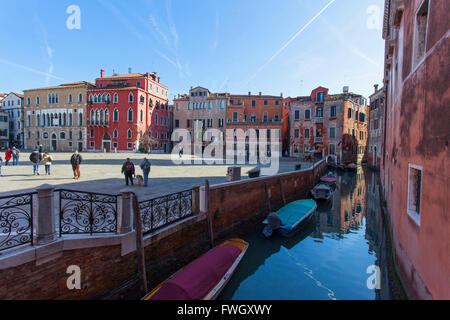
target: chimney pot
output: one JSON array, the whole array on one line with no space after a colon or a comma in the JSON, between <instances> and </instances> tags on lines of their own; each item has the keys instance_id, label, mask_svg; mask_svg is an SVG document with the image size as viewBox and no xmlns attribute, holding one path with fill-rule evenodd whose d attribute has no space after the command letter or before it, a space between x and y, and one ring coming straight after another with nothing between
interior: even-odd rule
<instances>
[{"instance_id":1,"label":"chimney pot","mask_svg":"<svg viewBox=\"0 0 450 320\"><path fill-rule=\"evenodd\" d=\"M262 94L262 92L259 92L259 96L263 95Z\"/></svg>"},{"instance_id":2,"label":"chimney pot","mask_svg":"<svg viewBox=\"0 0 450 320\"><path fill-rule=\"evenodd\" d=\"M101 71L101 78L104 78L105 72L102 68Z\"/></svg>"},{"instance_id":3,"label":"chimney pot","mask_svg":"<svg viewBox=\"0 0 450 320\"><path fill-rule=\"evenodd\" d=\"M374 85L375 92L379 91L378 90L379 85L377 84Z\"/></svg>"},{"instance_id":4,"label":"chimney pot","mask_svg":"<svg viewBox=\"0 0 450 320\"><path fill-rule=\"evenodd\" d=\"M160 83L160 77L158 77L157 80L158 83Z\"/></svg>"}]
</instances>

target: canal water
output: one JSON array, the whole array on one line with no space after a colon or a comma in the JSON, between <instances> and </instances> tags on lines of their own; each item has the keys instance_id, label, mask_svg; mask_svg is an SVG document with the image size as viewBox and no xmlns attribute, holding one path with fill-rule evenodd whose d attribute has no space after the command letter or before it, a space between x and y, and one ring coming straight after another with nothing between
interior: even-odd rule
<instances>
[{"instance_id":1,"label":"canal water","mask_svg":"<svg viewBox=\"0 0 450 320\"><path fill-rule=\"evenodd\" d=\"M359 167L356 172L337 172L338 179L333 201L327 204L320 204L314 218L301 231L291 238L277 236L267 239L261 234L261 227L243 238L250 244L245 256L229 283L218 299L227 300L354 300L397 299L389 272L390 256L388 252L385 229L380 208L379 183L377 174Z\"/></svg>"}]
</instances>

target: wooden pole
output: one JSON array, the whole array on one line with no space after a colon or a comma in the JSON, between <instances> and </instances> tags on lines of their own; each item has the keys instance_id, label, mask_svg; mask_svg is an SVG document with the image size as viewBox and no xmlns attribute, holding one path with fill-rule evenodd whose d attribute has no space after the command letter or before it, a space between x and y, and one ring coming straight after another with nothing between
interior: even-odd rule
<instances>
[{"instance_id":1,"label":"wooden pole","mask_svg":"<svg viewBox=\"0 0 450 320\"><path fill-rule=\"evenodd\" d=\"M265 181L264 184L265 192L266 196L267 204L269 211L270 214L272 211L271 207L271 203L269 194L267 184Z\"/></svg>"},{"instance_id":2,"label":"wooden pole","mask_svg":"<svg viewBox=\"0 0 450 320\"><path fill-rule=\"evenodd\" d=\"M133 206L134 220L134 224L136 235L136 244L137 260L138 272L140 280L140 285L141 293L142 297L148 293L146 273L145 259L144 244L143 237L141 216L139 206L138 198L136 194L132 192L133 198Z\"/></svg>"},{"instance_id":3,"label":"wooden pole","mask_svg":"<svg viewBox=\"0 0 450 320\"><path fill-rule=\"evenodd\" d=\"M286 201L284 192L283 185L281 178L278 178L280 189L280 191L284 207L286 205Z\"/></svg>"},{"instance_id":4,"label":"wooden pole","mask_svg":"<svg viewBox=\"0 0 450 320\"><path fill-rule=\"evenodd\" d=\"M214 215L211 209L210 195L210 191L209 180L205 180L205 197L206 211L209 229L210 237L210 242L211 248L214 247L214 238L213 223Z\"/></svg>"}]
</instances>

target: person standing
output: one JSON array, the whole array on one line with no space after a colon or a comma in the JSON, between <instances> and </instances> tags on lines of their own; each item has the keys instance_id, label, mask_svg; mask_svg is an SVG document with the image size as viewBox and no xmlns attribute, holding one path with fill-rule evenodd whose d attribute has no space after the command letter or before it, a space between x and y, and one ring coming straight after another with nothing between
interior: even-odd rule
<instances>
[{"instance_id":1,"label":"person standing","mask_svg":"<svg viewBox=\"0 0 450 320\"><path fill-rule=\"evenodd\" d=\"M74 153L71 158L71 162L74 175L74 178L72 179L79 179L80 177L80 166L83 160L81 155L78 152L78 150L75 150Z\"/></svg>"},{"instance_id":2,"label":"person standing","mask_svg":"<svg viewBox=\"0 0 450 320\"><path fill-rule=\"evenodd\" d=\"M133 163L131 162L130 158L127 158L125 163L123 164L121 173L122 172L124 174L125 178L126 185L128 186L130 181L132 186L134 185L133 181L133 177L135 174L135 167Z\"/></svg>"},{"instance_id":3,"label":"person standing","mask_svg":"<svg viewBox=\"0 0 450 320\"><path fill-rule=\"evenodd\" d=\"M12 152L13 162L13 166L19 165L18 164L19 160L19 156L20 152L16 147L13 147Z\"/></svg>"},{"instance_id":4,"label":"person standing","mask_svg":"<svg viewBox=\"0 0 450 320\"><path fill-rule=\"evenodd\" d=\"M142 169L143 173L144 184L147 188L148 184L148 177L151 170L151 163L147 158L143 158L145 159L141 162L140 167Z\"/></svg>"},{"instance_id":5,"label":"person standing","mask_svg":"<svg viewBox=\"0 0 450 320\"><path fill-rule=\"evenodd\" d=\"M44 154L43 161L45 168L45 173L46 175L50 175L51 173L51 167L53 159L49 152L45 152Z\"/></svg>"},{"instance_id":6,"label":"person standing","mask_svg":"<svg viewBox=\"0 0 450 320\"><path fill-rule=\"evenodd\" d=\"M10 148L8 148L8 149L5 153L5 165L8 166L8 164L12 157L12 152Z\"/></svg>"},{"instance_id":7,"label":"person standing","mask_svg":"<svg viewBox=\"0 0 450 320\"><path fill-rule=\"evenodd\" d=\"M33 152L31 153L29 158L33 165L33 169L34 175L40 175L40 163L42 160L41 154L39 152L37 148L34 148Z\"/></svg>"}]
</instances>

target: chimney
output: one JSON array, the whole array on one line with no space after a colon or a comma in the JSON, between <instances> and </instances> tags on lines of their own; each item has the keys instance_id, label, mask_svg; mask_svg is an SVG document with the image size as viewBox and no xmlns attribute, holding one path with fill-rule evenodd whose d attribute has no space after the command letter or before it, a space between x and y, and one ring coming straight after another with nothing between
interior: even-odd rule
<instances>
[{"instance_id":1,"label":"chimney","mask_svg":"<svg viewBox=\"0 0 450 320\"><path fill-rule=\"evenodd\" d=\"M248 92L248 96L251 96L251 92Z\"/></svg>"},{"instance_id":2,"label":"chimney","mask_svg":"<svg viewBox=\"0 0 450 320\"><path fill-rule=\"evenodd\" d=\"M160 77L158 77L157 80L158 83L160 83Z\"/></svg>"},{"instance_id":3,"label":"chimney","mask_svg":"<svg viewBox=\"0 0 450 320\"><path fill-rule=\"evenodd\" d=\"M102 68L101 70L101 78L104 78L105 74L105 72Z\"/></svg>"},{"instance_id":4,"label":"chimney","mask_svg":"<svg viewBox=\"0 0 450 320\"><path fill-rule=\"evenodd\" d=\"M379 85L377 84L374 85L375 93L379 90L378 89Z\"/></svg>"},{"instance_id":5,"label":"chimney","mask_svg":"<svg viewBox=\"0 0 450 320\"><path fill-rule=\"evenodd\" d=\"M262 96L262 92L259 92L259 96Z\"/></svg>"}]
</instances>

